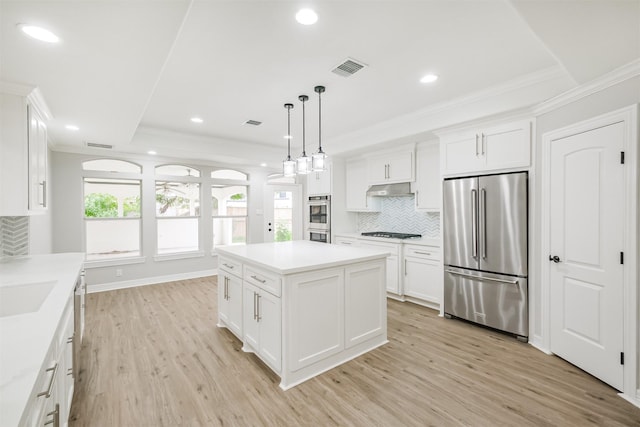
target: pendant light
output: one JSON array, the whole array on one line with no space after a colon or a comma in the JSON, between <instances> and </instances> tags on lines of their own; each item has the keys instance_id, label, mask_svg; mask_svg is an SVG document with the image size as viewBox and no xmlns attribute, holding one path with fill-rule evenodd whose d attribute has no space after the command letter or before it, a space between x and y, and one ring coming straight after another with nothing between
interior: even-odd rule
<instances>
[{"instance_id":1,"label":"pendant light","mask_svg":"<svg viewBox=\"0 0 640 427\"><path fill-rule=\"evenodd\" d=\"M288 103L283 105L287 110L287 134L285 137L287 140L288 149L287 152L287 158L283 162L283 176L288 177L295 176L295 170L296 162L291 159L290 152L291 137L290 128L290 111L295 105Z\"/></svg>"},{"instance_id":2,"label":"pendant light","mask_svg":"<svg viewBox=\"0 0 640 427\"><path fill-rule=\"evenodd\" d=\"M326 161L327 155L323 152L321 142L321 94L326 91L324 86L315 86L314 90L318 95L318 111L319 115L318 124L318 151L312 155L312 171L322 171L326 170Z\"/></svg>"},{"instance_id":3,"label":"pendant light","mask_svg":"<svg viewBox=\"0 0 640 427\"><path fill-rule=\"evenodd\" d=\"M311 158L306 155L306 146L305 123L305 102L310 98L306 95L301 95L297 98L302 102L303 114L302 141L303 146L302 151L302 155L296 159L296 168L298 174L308 174L311 170Z\"/></svg>"}]
</instances>

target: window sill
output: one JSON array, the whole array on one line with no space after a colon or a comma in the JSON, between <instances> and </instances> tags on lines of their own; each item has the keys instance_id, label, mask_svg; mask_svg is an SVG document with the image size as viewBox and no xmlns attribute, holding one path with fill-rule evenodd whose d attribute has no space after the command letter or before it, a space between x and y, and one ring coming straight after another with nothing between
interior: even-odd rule
<instances>
[{"instance_id":1,"label":"window sill","mask_svg":"<svg viewBox=\"0 0 640 427\"><path fill-rule=\"evenodd\" d=\"M141 264L146 262L146 257L142 256L140 257L118 258L114 259L96 260L88 260L84 262L84 266L86 269L107 267L123 265L137 264Z\"/></svg>"},{"instance_id":2,"label":"window sill","mask_svg":"<svg viewBox=\"0 0 640 427\"><path fill-rule=\"evenodd\" d=\"M158 262L174 260L193 258L204 257L205 254L204 251L191 251L193 252L176 253L162 254L154 256L154 260Z\"/></svg>"}]
</instances>

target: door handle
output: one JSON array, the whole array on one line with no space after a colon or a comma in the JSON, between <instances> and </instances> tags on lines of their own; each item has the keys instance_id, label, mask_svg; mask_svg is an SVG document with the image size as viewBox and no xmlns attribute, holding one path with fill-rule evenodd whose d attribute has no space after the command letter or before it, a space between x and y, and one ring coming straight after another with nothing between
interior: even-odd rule
<instances>
[{"instance_id":1,"label":"door handle","mask_svg":"<svg viewBox=\"0 0 640 427\"><path fill-rule=\"evenodd\" d=\"M559 257L559 256L556 255L556 256L549 255L549 261L553 261L555 263L560 263L561 261Z\"/></svg>"},{"instance_id":2,"label":"door handle","mask_svg":"<svg viewBox=\"0 0 640 427\"><path fill-rule=\"evenodd\" d=\"M482 219L479 220L480 230L480 234L482 253L481 255L483 259L486 259L487 251L486 225L487 218L486 211L486 191L484 188L480 190L480 207L479 212Z\"/></svg>"},{"instance_id":3,"label":"door handle","mask_svg":"<svg viewBox=\"0 0 640 427\"><path fill-rule=\"evenodd\" d=\"M472 257L476 258L478 254L477 253L477 214L478 216L477 207L477 190L473 189L471 192L471 199L472 219L471 217L472 222L471 226L472 242Z\"/></svg>"}]
</instances>

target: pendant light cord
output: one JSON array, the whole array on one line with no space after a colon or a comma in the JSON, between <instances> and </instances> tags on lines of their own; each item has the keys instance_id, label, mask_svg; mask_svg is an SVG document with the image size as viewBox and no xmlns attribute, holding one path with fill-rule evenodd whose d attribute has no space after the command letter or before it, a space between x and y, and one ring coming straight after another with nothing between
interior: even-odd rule
<instances>
[{"instance_id":1,"label":"pendant light cord","mask_svg":"<svg viewBox=\"0 0 640 427\"><path fill-rule=\"evenodd\" d=\"M302 100L303 116L303 123L302 136L303 148L302 155L303 157L307 155L306 154L305 149L306 151L305 142L305 103L306 99L303 98Z\"/></svg>"},{"instance_id":2,"label":"pendant light cord","mask_svg":"<svg viewBox=\"0 0 640 427\"><path fill-rule=\"evenodd\" d=\"M288 153L287 160L291 160L290 151L291 134L290 131L290 111L293 106L292 104L285 104L286 109L287 107L288 115L288 120L287 133L288 149Z\"/></svg>"}]
</instances>

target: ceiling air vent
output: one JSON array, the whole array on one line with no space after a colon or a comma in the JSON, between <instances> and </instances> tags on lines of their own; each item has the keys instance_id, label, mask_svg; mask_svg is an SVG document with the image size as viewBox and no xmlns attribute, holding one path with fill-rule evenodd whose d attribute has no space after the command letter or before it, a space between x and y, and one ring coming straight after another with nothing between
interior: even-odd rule
<instances>
[{"instance_id":1,"label":"ceiling air vent","mask_svg":"<svg viewBox=\"0 0 640 427\"><path fill-rule=\"evenodd\" d=\"M113 149L113 145L96 143L86 141L85 144L88 147L106 149Z\"/></svg>"},{"instance_id":2,"label":"ceiling air vent","mask_svg":"<svg viewBox=\"0 0 640 427\"><path fill-rule=\"evenodd\" d=\"M261 121L253 120L248 120L244 122L244 124L249 125L258 126L262 124L262 122Z\"/></svg>"},{"instance_id":3,"label":"ceiling air vent","mask_svg":"<svg viewBox=\"0 0 640 427\"><path fill-rule=\"evenodd\" d=\"M347 58L347 59L333 69L332 72L336 74L344 77L348 77L354 74L365 67L366 67L366 64L357 61L351 58Z\"/></svg>"}]
</instances>

